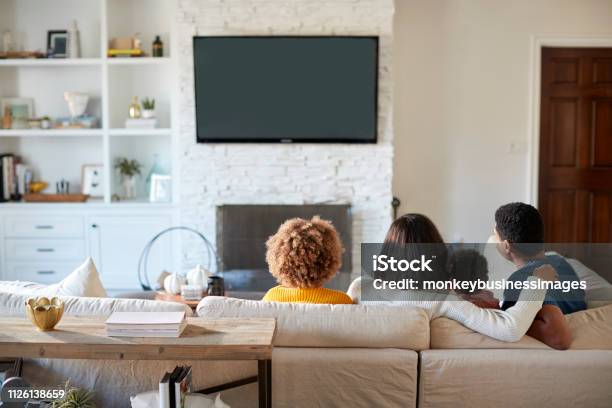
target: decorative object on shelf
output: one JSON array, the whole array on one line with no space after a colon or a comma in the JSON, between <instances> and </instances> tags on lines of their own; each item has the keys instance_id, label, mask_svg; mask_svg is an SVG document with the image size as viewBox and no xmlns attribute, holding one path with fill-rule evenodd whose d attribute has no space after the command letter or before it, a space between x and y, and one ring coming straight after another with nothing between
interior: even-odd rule
<instances>
[{"instance_id":1,"label":"decorative object on shelf","mask_svg":"<svg viewBox=\"0 0 612 408\"><path fill-rule=\"evenodd\" d=\"M48 331L53 330L62 317L64 309L64 302L56 297L50 299L46 297L39 297L37 298L29 298L26 302L26 311L29 318L34 325L41 331Z\"/></svg>"},{"instance_id":2,"label":"decorative object on shelf","mask_svg":"<svg viewBox=\"0 0 612 408\"><path fill-rule=\"evenodd\" d=\"M196 267L187 272L186 278L189 285L193 285L203 287L206 285L210 276L213 276L212 272L203 267L199 264L197 264Z\"/></svg>"},{"instance_id":3,"label":"decorative object on shelf","mask_svg":"<svg viewBox=\"0 0 612 408\"><path fill-rule=\"evenodd\" d=\"M144 98L142 101L142 113L141 117L144 119L148 119L156 117L155 116L155 99Z\"/></svg>"},{"instance_id":4,"label":"decorative object on shelf","mask_svg":"<svg viewBox=\"0 0 612 408\"><path fill-rule=\"evenodd\" d=\"M67 58L80 58L80 34L78 29L76 20L73 20L67 32L67 48L66 50Z\"/></svg>"},{"instance_id":5,"label":"decorative object on shelf","mask_svg":"<svg viewBox=\"0 0 612 408\"><path fill-rule=\"evenodd\" d=\"M29 184L29 193L36 194L38 194L45 190L48 186L48 183L44 181L31 181Z\"/></svg>"},{"instance_id":6,"label":"decorative object on shelf","mask_svg":"<svg viewBox=\"0 0 612 408\"><path fill-rule=\"evenodd\" d=\"M66 91L68 92L64 92L64 99L68 106L68 108L72 118L75 119L83 115L84 115L89 100L89 96L87 94L78 92L70 92Z\"/></svg>"},{"instance_id":7,"label":"decorative object on shelf","mask_svg":"<svg viewBox=\"0 0 612 408\"><path fill-rule=\"evenodd\" d=\"M67 47L68 39L68 34L66 30L50 30L47 34L47 58L66 58Z\"/></svg>"},{"instance_id":8,"label":"decorative object on shelf","mask_svg":"<svg viewBox=\"0 0 612 408\"><path fill-rule=\"evenodd\" d=\"M28 129L28 120L34 116L33 107L33 98L3 98L1 102L1 111L6 113L6 108L10 107L11 123L11 129Z\"/></svg>"},{"instance_id":9,"label":"decorative object on shelf","mask_svg":"<svg viewBox=\"0 0 612 408\"><path fill-rule=\"evenodd\" d=\"M115 167L119 172L123 186L125 198L132 199L136 197L135 184L136 180L136 176L141 174L141 164L134 159L130 160L126 158L117 158L115 163Z\"/></svg>"},{"instance_id":10,"label":"decorative object on shelf","mask_svg":"<svg viewBox=\"0 0 612 408\"><path fill-rule=\"evenodd\" d=\"M3 52L7 54L13 51L14 44L12 31L8 30L3 33L2 39L3 47Z\"/></svg>"},{"instance_id":11,"label":"decorative object on shelf","mask_svg":"<svg viewBox=\"0 0 612 408\"><path fill-rule=\"evenodd\" d=\"M70 194L69 189L70 186L68 181L64 179L62 179L58 182L56 182L56 194L59 195L68 195Z\"/></svg>"},{"instance_id":12,"label":"decorative object on shelf","mask_svg":"<svg viewBox=\"0 0 612 408\"><path fill-rule=\"evenodd\" d=\"M9 106L5 106L3 110L4 113L2 121L2 128L5 129L11 129L12 125L12 119L11 110Z\"/></svg>"},{"instance_id":13,"label":"decorative object on shelf","mask_svg":"<svg viewBox=\"0 0 612 408\"><path fill-rule=\"evenodd\" d=\"M167 293L172 294L179 294L181 291L181 286L185 285L185 278L175 272L164 279L164 289Z\"/></svg>"},{"instance_id":14,"label":"decorative object on shelf","mask_svg":"<svg viewBox=\"0 0 612 408\"><path fill-rule=\"evenodd\" d=\"M138 277L142 290L149 291L153 290L148 278L147 268L148 266L148 258L151 250L158 239L163 236L172 232L179 231L185 231L196 235L203 242L203 249L206 254L206 269L210 270L212 262L218 265L219 263L219 259L215 251L213 246L207 238L201 233L193 228L182 226L175 226L163 230L155 235L146 245L140 255L137 269Z\"/></svg>"},{"instance_id":15,"label":"decorative object on shelf","mask_svg":"<svg viewBox=\"0 0 612 408\"><path fill-rule=\"evenodd\" d=\"M28 120L28 127L31 129L41 129L41 120L37 118L32 118Z\"/></svg>"},{"instance_id":16,"label":"decorative object on shelf","mask_svg":"<svg viewBox=\"0 0 612 408\"><path fill-rule=\"evenodd\" d=\"M151 199L151 195L152 177L155 174L165 175L169 173L161 166L160 161L160 155L156 153L153 156L153 163L147 174L145 181L145 189L149 196L149 199Z\"/></svg>"},{"instance_id":17,"label":"decorative object on shelf","mask_svg":"<svg viewBox=\"0 0 612 408\"><path fill-rule=\"evenodd\" d=\"M164 203L171 202L172 196L172 180L170 175L154 174L151 177L151 185L150 190L149 201L152 202Z\"/></svg>"},{"instance_id":18,"label":"decorative object on shelf","mask_svg":"<svg viewBox=\"0 0 612 408\"><path fill-rule=\"evenodd\" d=\"M155 39L152 45L152 56L155 57L163 57L163 43L161 40L159 35L156 35Z\"/></svg>"},{"instance_id":19,"label":"decorative object on shelf","mask_svg":"<svg viewBox=\"0 0 612 408\"><path fill-rule=\"evenodd\" d=\"M193 285L190 284L186 285L182 285L180 293L183 299L187 301L194 300L198 300L202 299L203 295L203 287L200 285Z\"/></svg>"},{"instance_id":20,"label":"decorative object on shelf","mask_svg":"<svg viewBox=\"0 0 612 408\"><path fill-rule=\"evenodd\" d=\"M136 96L133 96L131 102L129 106L128 113L129 118L133 119L137 119L141 118L141 107Z\"/></svg>"},{"instance_id":21,"label":"decorative object on shelf","mask_svg":"<svg viewBox=\"0 0 612 408\"><path fill-rule=\"evenodd\" d=\"M42 130L43 129L50 129L52 126L52 122L49 116L43 116L40 121Z\"/></svg>"},{"instance_id":22,"label":"decorative object on shelf","mask_svg":"<svg viewBox=\"0 0 612 408\"><path fill-rule=\"evenodd\" d=\"M90 195L82 194L53 194L31 193L23 195L24 201L29 202L39 202L43 203L60 202L86 202Z\"/></svg>"},{"instance_id":23,"label":"decorative object on shelf","mask_svg":"<svg viewBox=\"0 0 612 408\"><path fill-rule=\"evenodd\" d=\"M82 166L81 177L82 193L88 195L92 197L104 197L104 166L101 164L86 164Z\"/></svg>"},{"instance_id":24,"label":"decorative object on shelf","mask_svg":"<svg viewBox=\"0 0 612 408\"><path fill-rule=\"evenodd\" d=\"M57 128L72 129L94 128L97 124L97 118L91 115L86 114L87 105L89 100L89 94L78 92L68 92L64 92L64 99L67 104L70 115L70 118L56 118Z\"/></svg>"},{"instance_id":25,"label":"decorative object on shelf","mask_svg":"<svg viewBox=\"0 0 612 408\"><path fill-rule=\"evenodd\" d=\"M142 50L142 41L140 37L141 34L139 33L135 33L133 37L133 48L137 50Z\"/></svg>"},{"instance_id":26,"label":"decorative object on shelf","mask_svg":"<svg viewBox=\"0 0 612 408\"><path fill-rule=\"evenodd\" d=\"M142 43L139 37L139 32L132 37L117 37L110 40L107 55L109 57L142 57L146 55L141 49Z\"/></svg>"},{"instance_id":27,"label":"decorative object on shelf","mask_svg":"<svg viewBox=\"0 0 612 408\"><path fill-rule=\"evenodd\" d=\"M215 275L208 278L207 295L210 296L225 296L224 282L223 278Z\"/></svg>"}]
</instances>

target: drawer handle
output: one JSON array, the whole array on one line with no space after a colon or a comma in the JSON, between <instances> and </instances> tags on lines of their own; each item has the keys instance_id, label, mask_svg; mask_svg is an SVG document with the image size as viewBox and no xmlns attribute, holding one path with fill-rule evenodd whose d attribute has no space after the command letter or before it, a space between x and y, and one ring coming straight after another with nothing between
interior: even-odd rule
<instances>
[{"instance_id":1,"label":"drawer handle","mask_svg":"<svg viewBox=\"0 0 612 408\"><path fill-rule=\"evenodd\" d=\"M50 275L55 274L55 271L51 270L41 270L36 272L38 273L36 274L43 275Z\"/></svg>"},{"instance_id":2,"label":"drawer handle","mask_svg":"<svg viewBox=\"0 0 612 408\"><path fill-rule=\"evenodd\" d=\"M39 248L38 247L37 252L43 252L48 253L56 251L52 248Z\"/></svg>"},{"instance_id":3,"label":"drawer handle","mask_svg":"<svg viewBox=\"0 0 612 408\"><path fill-rule=\"evenodd\" d=\"M44 230L49 230L54 228L54 226L52 225L37 225L36 224L35 229Z\"/></svg>"}]
</instances>

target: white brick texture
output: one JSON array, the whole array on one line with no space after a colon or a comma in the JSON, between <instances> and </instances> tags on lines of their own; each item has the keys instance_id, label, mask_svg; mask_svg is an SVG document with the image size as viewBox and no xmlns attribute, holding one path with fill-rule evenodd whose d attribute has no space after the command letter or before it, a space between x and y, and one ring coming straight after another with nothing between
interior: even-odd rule
<instances>
[{"instance_id":1,"label":"white brick texture","mask_svg":"<svg viewBox=\"0 0 612 408\"><path fill-rule=\"evenodd\" d=\"M392 115L391 49L394 7L393 0L177 0L176 28L179 65L179 129L178 152L179 199L182 223L200 230L211 240L215 241L215 206L223 204L284 204L351 203L353 215L353 248L345 248L353 252L353 274L360 273L359 247L362 242L377 242L382 240L391 220L393 140ZM376 35L380 37L379 64L379 97L378 144L372 145L328 144L311 145L239 144L196 144L192 37L199 35L249 35ZM182 248L184 267L190 266L202 256L198 242L184 236Z\"/></svg>"}]
</instances>

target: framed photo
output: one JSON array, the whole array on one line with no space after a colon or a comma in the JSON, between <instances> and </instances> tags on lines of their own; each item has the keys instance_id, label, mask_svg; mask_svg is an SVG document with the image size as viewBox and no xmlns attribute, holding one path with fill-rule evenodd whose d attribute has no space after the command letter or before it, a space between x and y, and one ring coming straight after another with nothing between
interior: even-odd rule
<instances>
[{"instance_id":1,"label":"framed photo","mask_svg":"<svg viewBox=\"0 0 612 408\"><path fill-rule=\"evenodd\" d=\"M33 98L2 98L0 106L0 116L4 116L7 108L9 108L11 119L11 129L28 129L28 120L34 116L33 105Z\"/></svg>"},{"instance_id":2,"label":"framed photo","mask_svg":"<svg viewBox=\"0 0 612 408\"><path fill-rule=\"evenodd\" d=\"M151 177L150 195L149 200L151 202L170 202L172 198L172 194L171 190L172 184L170 175L153 174Z\"/></svg>"},{"instance_id":3,"label":"framed photo","mask_svg":"<svg viewBox=\"0 0 612 408\"><path fill-rule=\"evenodd\" d=\"M104 166L101 164L86 164L82 166L81 184L82 188L81 187L82 194L86 194L92 197L104 197Z\"/></svg>"},{"instance_id":4,"label":"framed photo","mask_svg":"<svg viewBox=\"0 0 612 408\"><path fill-rule=\"evenodd\" d=\"M66 58L67 54L67 48L68 36L66 30L52 30L48 31L47 38L47 56L50 58Z\"/></svg>"}]
</instances>

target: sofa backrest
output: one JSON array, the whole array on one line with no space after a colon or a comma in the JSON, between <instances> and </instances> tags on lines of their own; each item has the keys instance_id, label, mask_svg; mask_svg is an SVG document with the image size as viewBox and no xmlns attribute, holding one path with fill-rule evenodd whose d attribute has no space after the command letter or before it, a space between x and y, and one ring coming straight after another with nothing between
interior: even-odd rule
<instances>
[{"instance_id":1,"label":"sofa backrest","mask_svg":"<svg viewBox=\"0 0 612 408\"><path fill-rule=\"evenodd\" d=\"M192 311L188 306L178 303L136 299L100 298L66 296L59 296L65 303L65 308L64 315L95 316L107 316L116 311L148 311L152 312L169 311L185 311L188 317L192 315ZM23 294L0 291L0 315L5 316L26 316L25 305L27 298L36 297L31 294Z\"/></svg>"},{"instance_id":2,"label":"sofa backrest","mask_svg":"<svg viewBox=\"0 0 612 408\"><path fill-rule=\"evenodd\" d=\"M473 331L453 320L445 318L436 318L431 323L431 349L514 349L518 348L527 349L550 349L547 345L529 336L524 336L520 341L513 343L502 342ZM580 311L565 316L573 337L569 350L612 350L612 304L606 306Z\"/></svg>"},{"instance_id":3,"label":"sofa backrest","mask_svg":"<svg viewBox=\"0 0 612 408\"><path fill-rule=\"evenodd\" d=\"M197 307L197 316L210 317L275 317L277 322L274 345L285 347L334 347L357 348L392 348L409 349L417 351L429 348L429 319L427 313L422 309L414 307L394 307L375 305L330 305L266 302L209 296L203 299Z\"/></svg>"}]
</instances>

